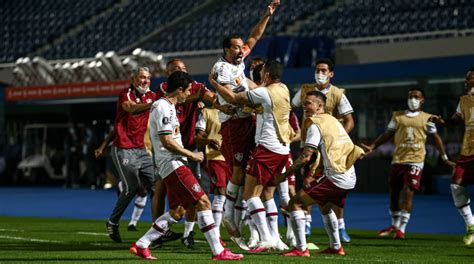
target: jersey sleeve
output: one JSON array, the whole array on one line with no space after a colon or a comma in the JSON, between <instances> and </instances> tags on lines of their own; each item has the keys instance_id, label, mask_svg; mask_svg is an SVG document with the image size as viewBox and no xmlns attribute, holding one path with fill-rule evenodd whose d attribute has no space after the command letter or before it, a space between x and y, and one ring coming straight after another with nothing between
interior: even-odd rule
<instances>
[{"instance_id":1,"label":"jersey sleeve","mask_svg":"<svg viewBox=\"0 0 474 264\"><path fill-rule=\"evenodd\" d=\"M160 103L157 107L155 116L156 120L157 127L156 128L159 135L165 135L172 134L173 128L172 129L171 118L171 113L170 109L166 109L165 105Z\"/></svg>"},{"instance_id":2,"label":"jersey sleeve","mask_svg":"<svg viewBox=\"0 0 474 264\"><path fill-rule=\"evenodd\" d=\"M301 89L296 92L298 93L296 93L291 101L291 103L292 107L297 108L297 107L301 107L302 103L301 102Z\"/></svg>"},{"instance_id":3,"label":"jersey sleeve","mask_svg":"<svg viewBox=\"0 0 474 264\"><path fill-rule=\"evenodd\" d=\"M426 125L427 131L428 134L433 134L437 133L437 129L435 123L433 122L427 122L427 127Z\"/></svg>"},{"instance_id":4,"label":"jersey sleeve","mask_svg":"<svg viewBox=\"0 0 474 264\"><path fill-rule=\"evenodd\" d=\"M195 128L196 130L205 131L206 131L206 119L204 117L203 113L201 112L198 117Z\"/></svg>"},{"instance_id":5,"label":"jersey sleeve","mask_svg":"<svg viewBox=\"0 0 474 264\"><path fill-rule=\"evenodd\" d=\"M350 103L345 94L343 94L340 100L338 108L338 112L340 116L344 116L350 114L354 112L352 107Z\"/></svg>"},{"instance_id":6,"label":"jersey sleeve","mask_svg":"<svg viewBox=\"0 0 474 264\"><path fill-rule=\"evenodd\" d=\"M248 91L248 97L250 101L253 105L262 104L268 104L270 99L269 96L268 91L265 89L267 88L259 87L258 88L251 90Z\"/></svg>"},{"instance_id":7,"label":"jersey sleeve","mask_svg":"<svg viewBox=\"0 0 474 264\"><path fill-rule=\"evenodd\" d=\"M315 124L313 124L308 128L307 135L305 142L305 147L317 148L320 144L321 140L321 136L320 132L318 128Z\"/></svg>"},{"instance_id":8,"label":"jersey sleeve","mask_svg":"<svg viewBox=\"0 0 474 264\"><path fill-rule=\"evenodd\" d=\"M132 101L133 99L131 97L131 93L130 89L126 89L128 90L123 90L119 95L119 103L121 106L123 102Z\"/></svg>"},{"instance_id":9,"label":"jersey sleeve","mask_svg":"<svg viewBox=\"0 0 474 264\"><path fill-rule=\"evenodd\" d=\"M464 118L462 112L460 104L460 102L459 102L456 109L456 113L455 114L462 118Z\"/></svg>"}]
</instances>

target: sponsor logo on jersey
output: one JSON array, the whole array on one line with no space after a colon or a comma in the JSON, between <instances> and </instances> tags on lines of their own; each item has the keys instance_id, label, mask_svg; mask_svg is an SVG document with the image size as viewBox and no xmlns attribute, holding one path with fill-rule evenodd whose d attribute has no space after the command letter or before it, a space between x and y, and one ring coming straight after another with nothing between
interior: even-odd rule
<instances>
[{"instance_id":1,"label":"sponsor logo on jersey","mask_svg":"<svg viewBox=\"0 0 474 264\"><path fill-rule=\"evenodd\" d=\"M243 153L241 152L236 153L234 154L234 158L238 161L241 162L243 158Z\"/></svg>"},{"instance_id":2,"label":"sponsor logo on jersey","mask_svg":"<svg viewBox=\"0 0 474 264\"><path fill-rule=\"evenodd\" d=\"M201 190L201 188L199 184L195 183L192 187L192 190L195 192L200 192Z\"/></svg>"},{"instance_id":3,"label":"sponsor logo on jersey","mask_svg":"<svg viewBox=\"0 0 474 264\"><path fill-rule=\"evenodd\" d=\"M170 121L168 117L163 117L162 121L163 125L164 123L165 125L170 123Z\"/></svg>"}]
</instances>

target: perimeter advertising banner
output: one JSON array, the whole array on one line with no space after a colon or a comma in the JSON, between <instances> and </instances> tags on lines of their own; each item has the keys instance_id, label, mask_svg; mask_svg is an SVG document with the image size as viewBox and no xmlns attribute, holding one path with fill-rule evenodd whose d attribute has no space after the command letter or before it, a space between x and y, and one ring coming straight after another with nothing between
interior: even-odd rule
<instances>
[{"instance_id":1,"label":"perimeter advertising banner","mask_svg":"<svg viewBox=\"0 0 474 264\"><path fill-rule=\"evenodd\" d=\"M62 99L67 98L90 97L94 97L109 96L118 94L121 90L130 86L130 80L120 80L122 81L100 82L81 83L71 84L40 86L18 87L7 87L5 90L5 100L8 102L22 101L41 100Z\"/></svg>"}]
</instances>

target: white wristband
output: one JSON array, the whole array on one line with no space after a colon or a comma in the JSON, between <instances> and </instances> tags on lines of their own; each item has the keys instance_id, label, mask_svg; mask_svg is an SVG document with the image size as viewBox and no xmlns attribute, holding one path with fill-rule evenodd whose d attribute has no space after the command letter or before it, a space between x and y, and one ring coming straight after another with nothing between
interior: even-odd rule
<instances>
[{"instance_id":1,"label":"white wristband","mask_svg":"<svg viewBox=\"0 0 474 264\"><path fill-rule=\"evenodd\" d=\"M443 154L441 157L443 161L447 161L448 159L448 158L447 154Z\"/></svg>"}]
</instances>

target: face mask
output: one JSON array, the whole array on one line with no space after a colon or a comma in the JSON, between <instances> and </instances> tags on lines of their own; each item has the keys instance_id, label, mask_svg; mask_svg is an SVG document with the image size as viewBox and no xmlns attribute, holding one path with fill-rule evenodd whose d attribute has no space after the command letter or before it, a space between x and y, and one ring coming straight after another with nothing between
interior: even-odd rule
<instances>
[{"instance_id":1,"label":"face mask","mask_svg":"<svg viewBox=\"0 0 474 264\"><path fill-rule=\"evenodd\" d=\"M409 109L413 111L419 109L421 104L421 101L417 99L413 98L409 99L408 100L408 105Z\"/></svg>"},{"instance_id":2,"label":"face mask","mask_svg":"<svg viewBox=\"0 0 474 264\"><path fill-rule=\"evenodd\" d=\"M147 87L137 86L136 89L140 94L144 94L150 89Z\"/></svg>"},{"instance_id":3,"label":"face mask","mask_svg":"<svg viewBox=\"0 0 474 264\"><path fill-rule=\"evenodd\" d=\"M468 92L469 95L474 95L474 87L472 87Z\"/></svg>"},{"instance_id":4,"label":"face mask","mask_svg":"<svg viewBox=\"0 0 474 264\"><path fill-rule=\"evenodd\" d=\"M322 85L326 83L327 83L328 80L328 76L327 76L320 74L315 73L315 80L317 84Z\"/></svg>"}]
</instances>

